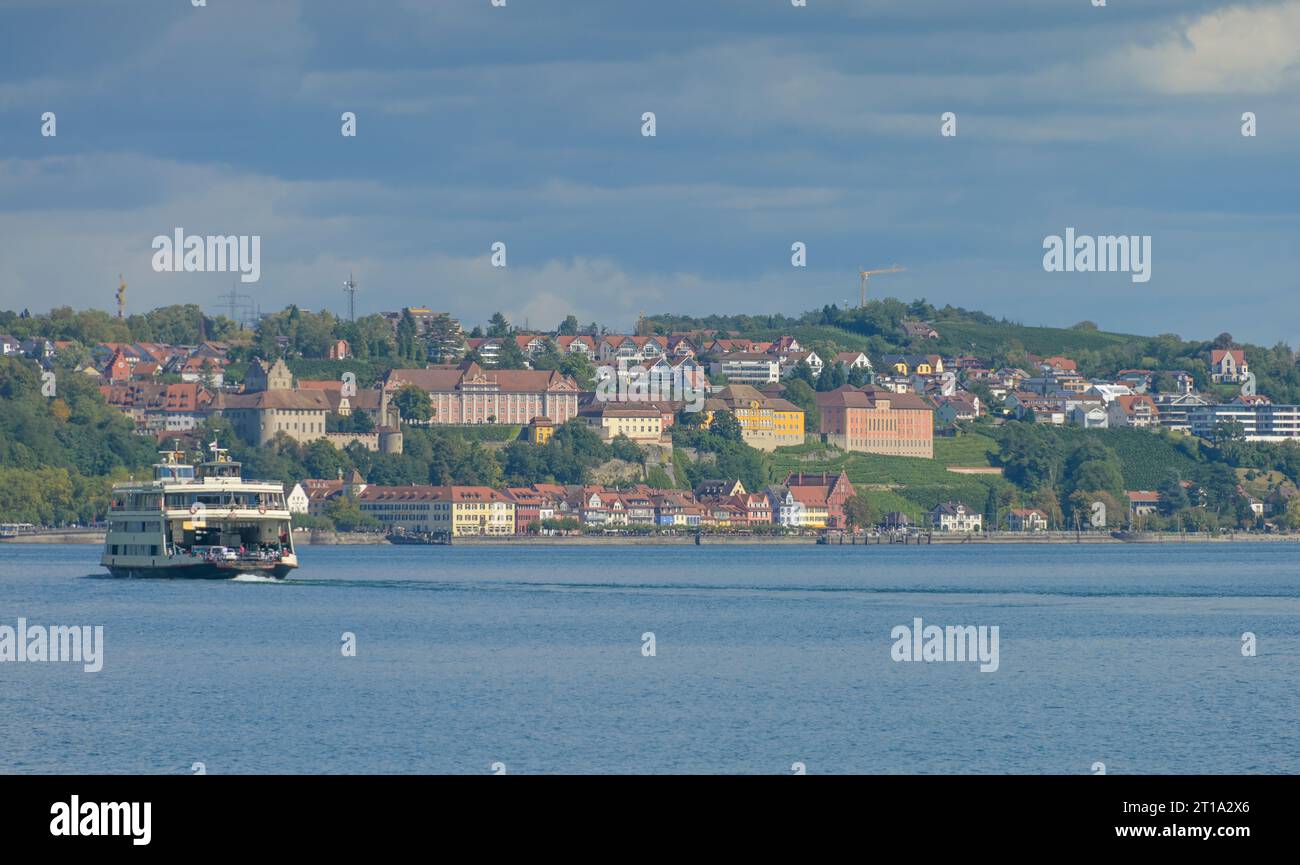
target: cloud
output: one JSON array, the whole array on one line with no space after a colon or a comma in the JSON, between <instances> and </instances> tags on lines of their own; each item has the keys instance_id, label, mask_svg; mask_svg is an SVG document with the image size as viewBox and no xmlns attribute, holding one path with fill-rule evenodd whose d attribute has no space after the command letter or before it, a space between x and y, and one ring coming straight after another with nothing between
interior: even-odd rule
<instances>
[{"instance_id":1,"label":"cloud","mask_svg":"<svg viewBox=\"0 0 1300 865\"><path fill-rule=\"evenodd\" d=\"M1112 80L1132 80L1155 92L1176 95L1247 94L1272 94L1295 88L1300 81L1300 0L1263 6L1235 6L1205 14L1153 45L1126 47L1112 60Z\"/></svg>"},{"instance_id":2,"label":"cloud","mask_svg":"<svg viewBox=\"0 0 1300 865\"><path fill-rule=\"evenodd\" d=\"M1225 328L1222 287L1244 258L1277 313L1231 329L1280 335L1297 302L1286 233L1294 231L1300 182L1289 169L1300 120L1288 107L1299 1L1228 6L1209 0L1112 0L1108 7L998 0L963 5L944 0L819 0L805 8L746 0L662 0L654 4L433 4L412 0L374 8L343 0L223 2L201 9L126 2L71 18L24 1L0 99L0 213L0 306L111 305L118 271L128 278L128 307L196 301L213 310L232 281L221 274L153 274L149 239L180 225L193 233L261 234L263 279L245 290L267 311L290 303L341 310L340 281L355 269L364 312L426 302L474 323L499 309L514 320L552 326L565 314L626 328L639 312L798 312L855 295L858 264L908 265L879 289L1042 322L1107 317L1089 306L1152 310L1150 330L1177 316L1212 334ZM1180 218L1189 230L1160 236L1155 280L1135 299L1107 281L1043 280L1040 239L1069 225L1157 234ZM487 267L488 246L497 239L510 244L509 270ZM1259 112L1261 136L1244 140L1237 127L1242 110ZM338 135L340 110L357 111L361 132L355 140ZM39 111L58 110L59 138L39 137ZM959 117L959 137L940 139L940 113L951 110ZM809 270L788 266L794 240L809 244ZM657 111L659 137L640 137L641 112Z\"/></svg>"}]
</instances>

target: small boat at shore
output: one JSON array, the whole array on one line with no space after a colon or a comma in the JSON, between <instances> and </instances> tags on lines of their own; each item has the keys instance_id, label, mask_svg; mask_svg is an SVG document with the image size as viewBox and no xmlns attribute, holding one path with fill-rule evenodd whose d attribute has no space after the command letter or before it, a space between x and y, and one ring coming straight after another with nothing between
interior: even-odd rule
<instances>
[{"instance_id":1,"label":"small boat at shore","mask_svg":"<svg viewBox=\"0 0 1300 865\"><path fill-rule=\"evenodd\" d=\"M394 530L385 536L388 543L403 545L450 545L451 541L446 532L417 532Z\"/></svg>"}]
</instances>

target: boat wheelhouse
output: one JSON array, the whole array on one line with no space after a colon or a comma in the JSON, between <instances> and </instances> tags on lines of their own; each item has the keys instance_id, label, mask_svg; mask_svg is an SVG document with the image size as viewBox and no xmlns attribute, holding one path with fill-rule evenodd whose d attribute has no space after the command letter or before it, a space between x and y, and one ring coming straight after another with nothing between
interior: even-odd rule
<instances>
[{"instance_id":1,"label":"boat wheelhouse","mask_svg":"<svg viewBox=\"0 0 1300 865\"><path fill-rule=\"evenodd\" d=\"M153 480L114 486L102 564L115 576L209 578L225 578L248 573L282 578L297 565L290 515L281 483L242 480L241 465L215 443L209 444L210 458L196 466L186 461L184 451L177 446L162 452L153 469Z\"/></svg>"}]
</instances>

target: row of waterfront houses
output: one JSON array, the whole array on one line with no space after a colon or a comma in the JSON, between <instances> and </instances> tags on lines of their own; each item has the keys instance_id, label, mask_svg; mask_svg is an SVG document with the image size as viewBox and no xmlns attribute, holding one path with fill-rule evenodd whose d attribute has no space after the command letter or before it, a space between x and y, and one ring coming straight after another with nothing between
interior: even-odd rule
<instances>
[{"instance_id":1,"label":"row of waterfront houses","mask_svg":"<svg viewBox=\"0 0 1300 865\"><path fill-rule=\"evenodd\" d=\"M617 531L648 529L756 531L775 528L812 531L850 528L845 505L856 492L845 473L790 473L784 482L751 493L739 479L708 479L691 491L657 489L641 484L616 489L603 486L544 484L498 489L484 486L370 485L354 470L350 478L335 480L308 479L294 486L287 499L291 512L328 516L332 504L346 498L387 532L444 534L450 537L502 537L560 531L566 525L589 531ZM983 514L962 502L947 500L926 511L923 527L937 532L976 533L983 531ZM1036 532L1048 529L1048 517L1044 511L1030 508L1010 510L1006 527L1015 532ZM915 527L905 514L888 513L878 523L887 530L905 530Z\"/></svg>"},{"instance_id":2,"label":"row of waterfront houses","mask_svg":"<svg viewBox=\"0 0 1300 865\"><path fill-rule=\"evenodd\" d=\"M751 493L740 480L709 480L692 491L655 489L643 484L617 489L602 486L545 484L497 489L481 486L387 486L368 484L354 471L350 478L334 480L308 479L294 486L288 497L290 511L327 516L333 503L346 499L388 531L446 534L452 537L525 535L540 532L554 521L569 520L585 529L618 530L640 527L687 529L714 528L740 530L777 527L810 530L846 526L845 502L854 494L847 475L791 473L782 484Z\"/></svg>"}]
</instances>

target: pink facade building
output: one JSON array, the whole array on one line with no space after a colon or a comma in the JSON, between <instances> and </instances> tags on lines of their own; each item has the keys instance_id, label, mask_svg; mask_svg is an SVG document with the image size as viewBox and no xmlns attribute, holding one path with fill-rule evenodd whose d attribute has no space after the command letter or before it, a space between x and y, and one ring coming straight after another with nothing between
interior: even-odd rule
<instances>
[{"instance_id":1,"label":"pink facade building","mask_svg":"<svg viewBox=\"0 0 1300 865\"><path fill-rule=\"evenodd\" d=\"M459 366L434 366L424 369L394 369L385 377L384 388L393 393L410 383L429 393L432 413L431 424L528 424L536 417L545 417L560 425L577 416L580 388L573 379L556 371L532 370L495 370L471 363Z\"/></svg>"}]
</instances>

